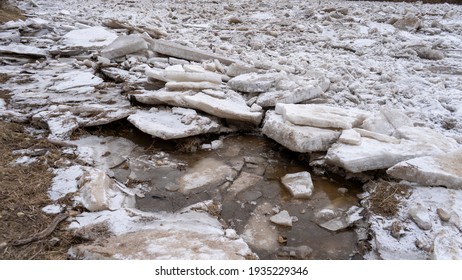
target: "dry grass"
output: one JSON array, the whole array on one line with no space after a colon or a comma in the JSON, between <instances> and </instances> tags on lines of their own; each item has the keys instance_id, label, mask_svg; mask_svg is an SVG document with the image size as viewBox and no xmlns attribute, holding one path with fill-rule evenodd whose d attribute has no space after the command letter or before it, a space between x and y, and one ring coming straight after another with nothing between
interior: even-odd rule
<instances>
[{"instance_id":1,"label":"dry grass","mask_svg":"<svg viewBox=\"0 0 462 280\"><path fill-rule=\"evenodd\" d=\"M398 213L399 209L399 205L402 198L408 194L408 188L402 185L396 183L383 181L373 182L369 187L369 191L371 194L368 200L370 206L370 210L374 213L381 216L386 217L393 217Z\"/></svg>"},{"instance_id":2,"label":"dry grass","mask_svg":"<svg viewBox=\"0 0 462 280\"><path fill-rule=\"evenodd\" d=\"M4 0L0 0L0 23L8 22L9 21L21 19L21 20L25 20L26 17L23 15L22 11L17 8L10 5Z\"/></svg>"},{"instance_id":3,"label":"dry grass","mask_svg":"<svg viewBox=\"0 0 462 280\"><path fill-rule=\"evenodd\" d=\"M35 139L26 133L22 125L4 122L0 122L0 167L0 217L0 259L65 259L69 248L74 241L70 233L65 229L67 222L61 223L55 231L45 239L25 245L16 247L9 245L12 241L29 237L45 229L52 221L56 215L50 215L43 212L41 208L52 203L48 197L47 192L51 184L53 176L51 169L57 159L61 158L60 149L44 140ZM28 165L15 165L11 164L21 155L13 155L12 151L20 149L47 149L47 154L36 157L37 161Z\"/></svg>"}]
</instances>

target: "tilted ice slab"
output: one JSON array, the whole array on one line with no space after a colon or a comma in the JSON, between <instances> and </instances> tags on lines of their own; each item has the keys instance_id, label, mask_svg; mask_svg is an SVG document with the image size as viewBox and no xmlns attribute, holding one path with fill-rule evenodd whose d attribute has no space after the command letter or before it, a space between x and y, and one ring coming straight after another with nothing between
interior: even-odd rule
<instances>
[{"instance_id":1,"label":"tilted ice slab","mask_svg":"<svg viewBox=\"0 0 462 280\"><path fill-rule=\"evenodd\" d=\"M219 60L222 64L228 65L234 63L235 61L226 57L210 52L188 47L169 41L163 40L150 40L151 45L151 49L156 52L169 56L195 61L201 62L205 60L215 59Z\"/></svg>"},{"instance_id":2,"label":"tilted ice slab","mask_svg":"<svg viewBox=\"0 0 462 280\"><path fill-rule=\"evenodd\" d=\"M137 34L131 34L129 35L123 35L118 37L102 50L101 51L101 56L110 59L121 57L125 55L137 52L142 50L146 50L148 47L148 43L144 40L142 36Z\"/></svg>"},{"instance_id":3,"label":"tilted ice slab","mask_svg":"<svg viewBox=\"0 0 462 280\"><path fill-rule=\"evenodd\" d=\"M351 172L355 173L372 170L388 168L402 161L418 157L430 155L437 155L445 152L433 145L424 143L420 143L408 140L401 140L400 143L393 143L383 142L363 136L360 145L351 145L339 143L334 144L328 151L326 158L328 162L341 167Z\"/></svg>"},{"instance_id":4,"label":"tilted ice slab","mask_svg":"<svg viewBox=\"0 0 462 280\"><path fill-rule=\"evenodd\" d=\"M194 95L183 96L183 98L187 103L189 107L200 110L212 115L223 118L259 124L262 118L262 112L252 112L250 107L246 103L242 96L237 93L229 90L223 97L216 96L200 92Z\"/></svg>"},{"instance_id":5,"label":"tilted ice slab","mask_svg":"<svg viewBox=\"0 0 462 280\"><path fill-rule=\"evenodd\" d=\"M370 113L356 109L346 109L337 107L314 104L284 104L278 103L276 106L276 112L282 115L284 120L289 121L296 125L310 126L324 128L337 128L348 129L360 125Z\"/></svg>"},{"instance_id":6,"label":"tilted ice slab","mask_svg":"<svg viewBox=\"0 0 462 280\"><path fill-rule=\"evenodd\" d=\"M170 82L174 81L179 82L208 82L216 84L221 84L223 79L227 77L220 74L214 72L208 71L201 67L196 65L175 65L167 67L163 70L158 69L148 68L145 71L146 76L153 79L161 81Z\"/></svg>"},{"instance_id":7,"label":"tilted ice slab","mask_svg":"<svg viewBox=\"0 0 462 280\"><path fill-rule=\"evenodd\" d=\"M199 114L193 109L188 109L175 107L171 109L158 109L154 108L149 111L139 111L136 113L129 116L127 120L144 132L153 136L161 138L165 140L183 138L196 135L208 133L224 132L229 131L221 125L220 121L216 118L206 116Z\"/></svg>"},{"instance_id":8,"label":"tilted ice slab","mask_svg":"<svg viewBox=\"0 0 462 280\"><path fill-rule=\"evenodd\" d=\"M194 211L188 209L182 210L177 213L148 213L133 209L121 209L114 211L104 211L92 213L85 212L77 217L75 222L71 223L70 229L83 233L91 233L93 227L100 225L106 225L112 236L103 240L98 235L94 244L86 243L72 247L69 252L72 258L95 259L154 259L158 260L165 259L186 259L191 260L198 259L205 260L214 259L218 260L231 259L243 259L247 256L255 256L243 239L237 236L227 237L223 228L217 219L207 213Z\"/></svg>"},{"instance_id":9,"label":"tilted ice slab","mask_svg":"<svg viewBox=\"0 0 462 280\"><path fill-rule=\"evenodd\" d=\"M251 73L246 73L248 74L243 74L233 78L227 83L230 88L236 91L244 92L249 93L260 93L268 91L280 80L286 78L286 75L279 73L269 73L265 74Z\"/></svg>"},{"instance_id":10,"label":"tilted ice slab","mask_svg":"<svg viewBox=\"0 0 462 280\"><path fill-rule=\"evenodd\" d=\"M314 84L312 85L307 85L296 88L292 90L277 91L273 91L267 92L260 94L256 102L259 106L264 107L271 107L276 106L277 103L281 103L294 104L309 100L320 96L324 92L320 86Z\"/></svg>"},{"instance_id":11,"label":"tilted ice slab","mask_svg":"<svg viewBox=\"0 0 462 280\"><path fill-rule=\"evenodd\" d=\"M47 56L47 52L46 50L31 46L21 44L11 43L9 45L5 46L0 46L0 54L6 54L21 55L35 57L45 57Z\"/></svg>"},{"instance_id":12,"label":"tilted ice slab","mask_svg":"<svg viewBox=\"0 0 462 280\"><path fill-rule=\"evenodd\" d=\"M46 124L51 132L49 138L64 139L68 139L76 128L94 126L106 124L122 119L128 116L132 111L124 106L114 105L88 104L90 105L71 106L65 105L51 106L46 110L40 112L32 116L32 122L38 124Z\"/></svg>"},{"instance_id":13,"label":"tilted ice slab","mask_svg":"<svg viewBox=\"0 0 462 280\"><path fill-rule=\"evenodd\" d=\"M405 114L401 110L388 107L389 106L383 106L379 111L374 113L365 120L362 125L362 128L369 131L384 134L390 136L396 134L396 129L406 126L408 127L412 127L413 123L411 119Z\"/></svg>"},{"instance_id":14,"label":"tilted ice slab","mask_svg":"<svg viewBox=\"0 0 462 280\"><path fill-rule=\"evenodd\" d=\"M262 130L263 134L279 143L290 150L298 152L305 153L316 151L327 151L331 145L336 142L341 132L334 130L305 126L300 126L284 121L282 116L273 111L267 111Z\"/></svg>"},{"instance_id":15,"label":"tilted ice slab","mask_svg":"<svg viewBox=\"0 0 462 280\"><path fill-rule=\"evenodd\" d=\"M455 189L462 189L462 150L458 151L436 156L431 156L421 157L401 162L388 169L387 173L394 177L412 182L416 182L422 185L437 186L439 185Z\"/></svg>"},{"instance_id":16,"label":"tilted ice slab","mask_svg":"<svg viewBox=\"0 0 462 280\"><path fill-rule=\"evenodd\" d=\"M182 91L174 92L160 89L162 90L130 95L130 98L142 103L152 105L158 105L165 104L173 106L185 107L202 111L214 116L222 118L259 124L262 118L263 113L259 111L255 112L247 105L243 97L239 94L232 91L224 92L217 90L204 90L200 92L187 91Z\"/></svg>"},{"instance_id":17,"label":"tilted ice slab","mask_svg":"<svg viewBox=\"0 0 462 280\"><path fill-rule=\"evenodd\" d=\"M241 92L252 93L261 93L256 101L257 104L262 107L273 107L278 103L297 103L318 97L328 88L330 81L324 78L315 78L315 80L306 80L299 77L282 73L268 73L264 74L252 73L246 73L233 78L226 84L234 90Z\"/></svg>"},{"instance_id":18,"label":"tilted ice slab","mask_svg":"<svg viewBox=\"0 0 462 280\"><path fill-rule=\"evenodd\" d=\"M114 32L109 31L102 27L93 27L82 29L74 30L69 32L63 36L63 44L74 47L82 47L86 48L97 47L102 47L108 45L118 37Z\"/></svg>"},{"instance_id":19,"label":"tilted ice slab","mask_svg":"<svg viewBox=\"0 0 462 280\"><path fill-rule=\"evenodd\" d=\"M168 91L164 89L161 89L156 91L148 91L141 94L134 94L130 95L130 99L144 104L151 105L166 105L182 107L187 107L188 103L184 99L185 96L196 94L192 91L175 91L177 92Z\"/></svg>"},{"instance_id":20,"label":"tilted ice slab","mask_svg":"<svg viewBox=\"0 0 462 280\"><path fill-rule=\"evenodd\" d=\"M462 149L461 145L457 143L457 141L451 138L445 136L429 128L423 127L418 127L402 126L397 130L397 134L402 138L407 139L424 144L433 145L446 152L456 151L457 150Z\"/></svg>"}]
</instances>

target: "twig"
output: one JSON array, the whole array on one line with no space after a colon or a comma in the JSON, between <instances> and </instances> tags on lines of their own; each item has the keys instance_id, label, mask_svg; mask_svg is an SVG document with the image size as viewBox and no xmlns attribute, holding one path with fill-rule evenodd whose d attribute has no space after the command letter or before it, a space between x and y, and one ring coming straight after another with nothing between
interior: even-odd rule
<instances>
[{"instance_id":1,"label":"twig","mask_svg":"<svg viewBox=\"0 0 462 280\"><path fill-rule=\"evenodd\" d=\"M48 236L54 231L57 226L69 216L68 213L62 213L55 217L51 224L44 230L28 238L13 241L11 244L13 246L20 246L28 244L42 239Z\"/></svg>"}]
</instances>

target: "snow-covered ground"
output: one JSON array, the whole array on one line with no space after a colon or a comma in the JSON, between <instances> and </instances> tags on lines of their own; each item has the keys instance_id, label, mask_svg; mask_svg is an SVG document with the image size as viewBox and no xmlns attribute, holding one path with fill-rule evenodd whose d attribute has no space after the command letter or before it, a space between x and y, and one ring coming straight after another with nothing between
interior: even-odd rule
<instances>
[{"instance_id":1,"label":"snow-covered ground","mask_svg":"<svg viewBox=\"0 0 462 280\"><path fill-rule=\"evenodd\" d=\"M440 4L333 1L159 1L139 0L35 1L13 1L30 17L24 21L9 22L0 26L1 72L11 76L1 87L12 92L9 100L0 99L1 118L17 121L29 120L50 130L50 140L67 141L75 128L105 124L126 118L142 131L167 140L211 132L227 132L252 127L286 147L301 153L327 151L326 157L313 164L333 165L354 173L385 168L394 179L410 181L411 195L403 200L399 213L392 219L369 213L366 220L371 224L373 251L365 257L391 259L462 258L462 240L460 236L460 220L462 209L460 205L462 168L460 153L462 141L462 6ZM188 250L169 255L138 255L139 258L156 257L232 258L251 256L241 237L230 236L205 213L197 220L209 228L215 244L202 254L190 255ZM132 193L102 174L97 181L109 186L105 190L87 191L87 200L103 199L97 210L129 207ZM58 172L55 180L66 180L67 192L92 185L78 176L84 171L79 166ZM162 219L158 214L149 215L117 210L119 214L100 212L108 220L129 217L128 227L134 222L133 215L142 221ZM110 168L124 161L123 151L115 164L98 162L97 154L104 155L103 148L96 150L90 164L112 176ZM183 223L183 214L165 215L172 227ZM164 231L151 232L150 225L136 229L150 235L163 235ZM391 234L390 227L395 221L400 223L401 232ZM132 105L134 101L157 107L150 110ZM51 198L63 195L62 190L51 187ZM192 228L178 235L195 236L199 234ZM226 252L213 251L217 243L227 247ZM82 145L72 141L83 158ZM113 231L114 235L128 234L134 231ZM203 232L197 240L208 239L207 232ZM282 103L310 103L310 105L286 105ZM161 244L147 244L148 248L160 248ZM86 214L78 221L84 227ZM136 258L136 253L130 252L129 258ZM125 202L113 203L114 197ZM80 194L85 206L85 195ZM441 185L450 189L432 186Z\"/></svg>"}]
</instances>

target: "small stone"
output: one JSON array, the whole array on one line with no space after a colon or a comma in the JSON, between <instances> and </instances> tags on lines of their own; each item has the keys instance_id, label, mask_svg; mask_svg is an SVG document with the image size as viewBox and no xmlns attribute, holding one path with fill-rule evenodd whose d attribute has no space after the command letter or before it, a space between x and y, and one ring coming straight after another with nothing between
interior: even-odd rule
<instances>
[{"instance_id":1,"label":"small stone","mask_svg":"<svg viewBox=\"0 0 462 280\"><path fill-rule=\"evenodd\" d=\"M19 217L23 217L25 214L22 212L18 212L15 214Z\"/></svg>"},{"instance_id":2,"label":"small stone","mask_svg":"<svg viewBox=\"0 0 462 280\"><path fill-rule=\"evenodd\" d=\"M428 209L422 206L421 204L417 203L416 205L412 206L409 210L409 214L412 219L417 225L417 226L423 230L428 230L432 228L432 225Z\"/></svg>"},{"instance_id":3,"label":"small stone","mask_svg":"<svg viewBox=\"0 0 462 280\"><path fill-rule=\"evenodd\" d=\"M439 217L442 221L447 222L450 220L451 216L451 214L444 209L442 208L438 208L437 211L437 213Z\"/></svg>"},{"instance_id":4,"label":"small stone","mask_svg":"<svg viewBox=\"0 0 462 280\"><path fill-rule=\"evenodd\" d=\"M288 212L289 211L283 210L277 214L270 217L270 221L276 224L283 226L292 226L292 219Z\"/></svg>"},{"instance_id":5,"label":"small stone","mask_svg":"<svg viewBox=\"0 0 462 280\"><path fill-rule=\"evenodd\" d=\"M2 250L9 244L6 242L1 242L0 245L0 250Z\"/></svg>"}]
</instances>

